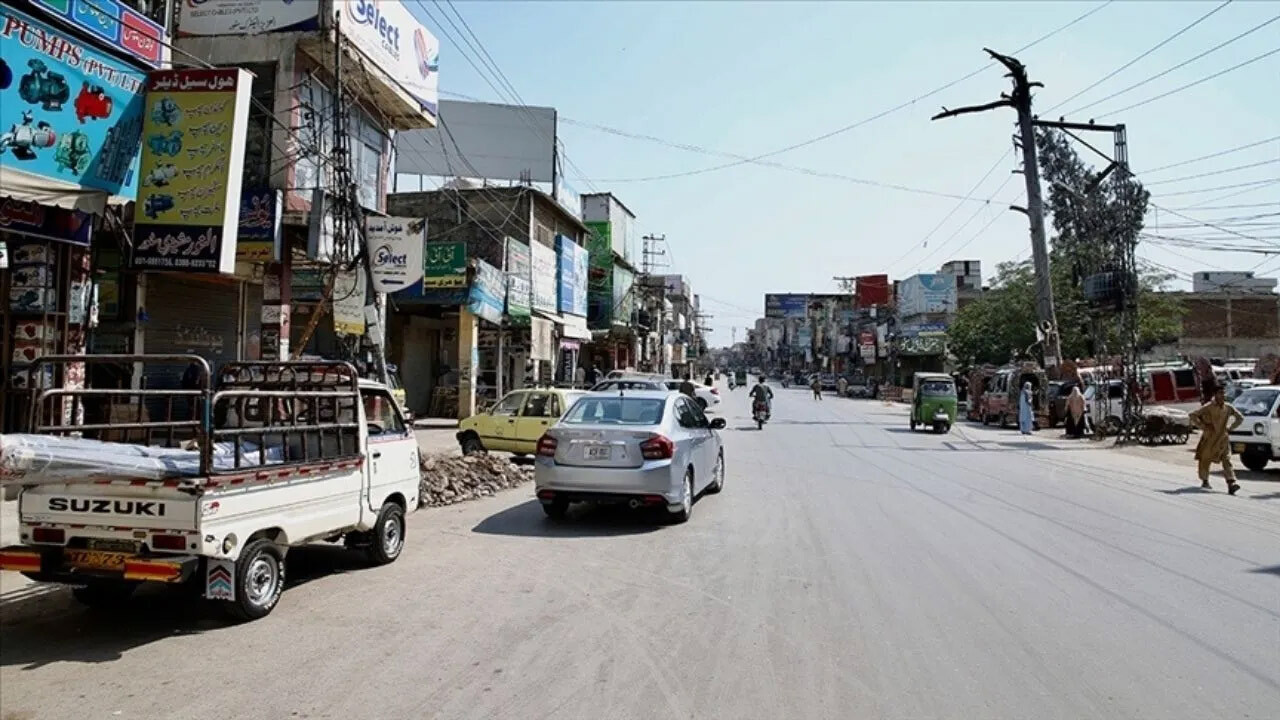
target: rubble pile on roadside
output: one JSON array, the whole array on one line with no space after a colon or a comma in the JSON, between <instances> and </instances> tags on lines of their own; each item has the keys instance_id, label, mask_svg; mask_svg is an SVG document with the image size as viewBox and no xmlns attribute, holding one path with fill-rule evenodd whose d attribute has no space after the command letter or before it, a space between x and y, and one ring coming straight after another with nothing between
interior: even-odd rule
<instances>
[{"instance_id":1,"label":"rubble pile on roadside","mask_svg":"<svg viewBox=\"0 0 1280 720\"><path fill-rule=\"evenodd\" d=\"M532 480L533 476L532 466L514 464L507 455L477 455L463 456L436 454L424 454L420 461L420 506L442 506L492 495L501 490L511 488Z\"/></svg>"}]
</instances>

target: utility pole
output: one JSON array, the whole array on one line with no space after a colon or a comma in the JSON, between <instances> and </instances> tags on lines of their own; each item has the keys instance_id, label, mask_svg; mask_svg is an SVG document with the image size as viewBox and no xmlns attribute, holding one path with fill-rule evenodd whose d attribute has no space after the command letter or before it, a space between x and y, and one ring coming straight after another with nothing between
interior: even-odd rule
<instances>
[{"instance_id":1,"label":"utility pole","mask_svg":"<svg viewBox=\"0 0 1280 720\"><path fill-rule=\"evenodd\" d=\"M1053 298L1033 122L1031 88L1044 86L1041 82L1029 82L1025 66L1015 58L984 48L989 55L1008 69L1013 82L1012 94L1002 93L1000 100L980 105L963 107L952 110L945 108L931 119L936 120L968 113L981 112L1001 107L1013 107L1017 113L1027 199L1025 213L1029 219L1034 273L1036 281L1036 307L1040 330L1044 335L1043 348L1046 369L1053 370L1061 361L1061 348Z\"/></svg>"},{"instance_id":2,"label":"utility pole","mask_svg":"<svg viewBox=\"0 0 1280 720\"><path fill-rule=\"evenodd\" d=\"M654 324L657 335L657 346L655 350L657 357L654 367L658 372L665 372L666 366L665 327L665 283L653 281L653 271L662 265L656 259L666 255L666 250L658 246L666 243L665 236L645 235L642 239L642 270L643 280L642 285L645 289L646 304L649 308L651 318L657 318Z\"/></svg>"}]
</instances>

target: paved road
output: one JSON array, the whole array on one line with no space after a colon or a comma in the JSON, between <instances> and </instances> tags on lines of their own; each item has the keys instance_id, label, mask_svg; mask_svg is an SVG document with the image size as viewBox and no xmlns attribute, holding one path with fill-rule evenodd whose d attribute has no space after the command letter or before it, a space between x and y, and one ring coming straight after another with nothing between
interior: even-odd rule
<instances>
[{"instance_id":1,"label":"paved road","mask_svg":"<svg viewBox=\"0 0 1280 720\"><path fill-rule=\"evenodd\" d=\"M1252 476L1240 497L1189 489L1189 468L1045 437L964 425L946 437L907 431L904 409L867 401L812 401L804 390L779 391L774 422L760 432L747 428L745 392L738 390L722 407L730 471L725 492L700 501L687 525L657 528L628 514L590 510L564 526L546 524L528 489L412 517L406 554L395 565L368 571L339 551L321 548L291 554L292 586L272 617L246 626L226 625L216 613L170 596L142 597L121 617L99 616L74 608L62 593L44 598L42 615L8 612L0 631L0 712L4 718L611 718L1039 718L1280 718L1280 472Z\"/></svg>"}]
</instances>

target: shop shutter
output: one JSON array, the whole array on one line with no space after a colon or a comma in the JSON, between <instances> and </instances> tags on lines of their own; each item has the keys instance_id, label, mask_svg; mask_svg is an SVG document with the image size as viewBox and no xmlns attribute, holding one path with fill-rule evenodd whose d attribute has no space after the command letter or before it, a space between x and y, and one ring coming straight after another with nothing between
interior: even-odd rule
<instances>
[{"instance_id":1,"label":"shop shutter","mask_svg":"<svg viewBox=\"0 0 1280 720\"><path fill-rule=\"evenodd\" d=\"M148 275L144 307L149 315L144 327L145 351L149 354L194 354L205 358L215 372L224 363L237 360L240 325L240 282L214 281L158 273ZM177 365L149 369L147 383L150 388L170 388L179 386L185 366Z\"/></svg>"},{"instance_id":2,"label":"shop shutter","mask_svg":"<svg viewBox=\"0 0 1280 720\"><path fill-rule=\"evenodd\" d=\"M243 359L248 360L261 360L261 342L263 291L263 285L245 283L245 331L243 339Z\"/></svg>"}]
</instances>

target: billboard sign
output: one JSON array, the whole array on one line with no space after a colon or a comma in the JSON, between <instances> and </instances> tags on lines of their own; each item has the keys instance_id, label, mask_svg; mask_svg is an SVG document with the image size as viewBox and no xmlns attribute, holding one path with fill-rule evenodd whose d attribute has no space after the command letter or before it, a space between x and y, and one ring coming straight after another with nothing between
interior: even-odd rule
<instances>
[{"instance_id":1,"label":"billboard sign","mask_svg":"<svg viewBox=\"0 0 1280 720\"><path fill-rule=\"evenodd\" d=\"M770 318L803 318L807 316L807 311L809 298L808 294L765 294L765 317Z\"/></svg>"},{"instance_id":2,"label":"billboard sign","mask_svg":"<svg viewBox=\"0 0 1280 720\"><path fill-rule=\"evenodd\" d=\"M363 334L365 329L365 300L366 290L365 273L361 267L350 270L341 270L336 273L333 282L332 299L333 325L335 333L354 335Z\"/></svg>"},{"instance_id":3,"label":"billboard sign","mask_svg":"<svg viewBox=\"0 0 1280 720\"><path fill-rule=\"evenodd\" d=\"M365 235L374 292L394 292L408 287L420 279L424 271L423 255L427 234L427 220L423 218L411 218L366 216Z\"/></svg>"},{"instance_id":4,"label":"billboard sign","mask_svg":"<svg viewBox=\"0 0 1280 720\"><path fill-rule=\"evenodd\" d=\"M557 313L558 304L557 289L557 255L554 249L535 241L530 244L532 272L532 309L552 313Z\"/></svg>"},{"instance_id":5,"label":"billboard sign","mask_svg":"<svg viewBox=\"0 0 1280 720\"><path fill-rule=\"evenodd\" d=\"M942 274L918 274L901 281L898 290L898 312L900 316L907 317L920 314L937 313L954 313L956 309L956 282L954 276Z\"/></svg>"},{"instance_id":6,"label":"billboard sign","mask_svg":"<svg viewBox=\"0 0 1280 720\"><path fill-rule=\"evenodd\" d=\"M162 26L118 0L30 0L34 5L57 17L62 21L90 34L96 40L153 68L160 67L164 60L163 48L167 41L166 34Z\"/></svg>"},{"instance_id":7,"label":"billboard sign","mask_svg":"<svg viewBox=\"0 0 1280 720\"><path fill-rule=\"evenodd\" d=\"M278 260L282 230L282 191L266 188L247 188L242 190L236 248L236 260L250 262L268 262Z\"/></svg>"},{"instance_id":8,"label":"billboard sign","mask_svg":"<svg viewBox=\"0 0 1280 720\"><path fill-rule=\"evenodd\" d=\"M428 113L434 123L439 115L438 96L438 65L439 43L435 36L423 26L401 2L380 2L376 0L342 0L343 12L341 27L342 33L351 39L354 46L418 102L422 110Z\"/></svg>"},{"instance_id":9,"label":"billboard sign","mask_svg":"<svg viewBox=\"0 0 1280 720\"><path fill-rule=\"evenodd\" d=\"M148 75L140 171L142 175L134 216L135 242L131 263L134 268L233 273L240 212L241 189L252 74L241 68L157 70Z\"/></svg>"},{"instance_id":10,"label":"billboard sign","mask_svg":"<svg viewBox=\"0 0 1280 720\"><path fill-rule=\"evenodd\" d=\"M506 306L507 314L514 324L527 324L531 315L531 263L529 245L510 238L506 238L507 258L507 279Z\"/></svg>"},{"instance_id":11,"label":"billboard sign","mask_svg":"<svg viewBox=\"0 0 1280 720\"><path fill-rule=\"evenodd\" d=\"M130 201L136 197L138 185L138 161L143 119L146 73L95 49L72 35L15 10L6 3L0 10L0 57L4 65L0 80L0 130L4 130L0 148L0 171L29 174L55 185L101 191Z\"/></svg>"},{"instance_id":12,"label":"billboard sign","mask_svg":"<svg viewBox=\"0 0 1280 720\"><path fill-rule=\"evenodd\" d=\"M468 311L494 324L500 324L502 320L506 287L506 276L501 270L477 258L468 300Z\"/></svg>"},{"instance_id":13,"label":"billboard sign","mask_svg":"<svg viewBox=\"0 0 1280 720\"><path fill-rule=\"evenodd\" d=\"M277 0L271 3L260 0L182 0L177 32L181 36L233 35L250 35L262 33L286 31L310 31L319 29L320 0Z\"/></svg>"},{"instance_id":14,"label":"billboard sign","mask_svg":"<svg viewBox=\"0 0 1280 720\"><path fill-rule=\"evenodd\" d=\"M437 176L464 156L467 160L467 174L474 172L476 177L498 180L552 182L559 179L553 169L555 159L556 113L554 108L445 100L440 102L438 128L396 132L396 173Z\"/></svg>"},{"instance_id":15,"label":"billboard sign","mask_svg":"<svg viewBox=\"0 0 1280 720\"><path fill-rule=\"evenodd\" d=\"M859 276L855 278L855 296L858 307L867 308L887 305L890 301L890 284L888 275L873 275Z\"/></svg>"},{"instance_id":16,"label":"billboard sign","mask_svg":"<svg viewBox=\"0 0 1280 720\"><path fill-rule=\"evenodd\" d=\"M70 210L9 198L0 198L0 230L86 247L91 243L93 227L93 216L77 210Z\"/></svg>"},{"instance_id":17,"label":"billboard sign","mask_svg":"<svg viewBox=\"0 0 1280 720\"><path fill-rule=\"evenodd\" d=\"M588 252L566 235L557 235L556 239L558 251L558 262L557 266L559 295L558 307L561 313L583 316L587 315L588 268Z\"/></svg>"},{"instance_id":18,"label":"billboard sign","mask_svg":"<svg viewBox=\"0 0 1280 720\"><path fill-rule=\"evenodd\" d=\"M461 288L467 286L467 255L465 242L438 242L426 244L424 254L424 270L423 287L428 289L439 288Z\"/></svg>"}]
</instances>

